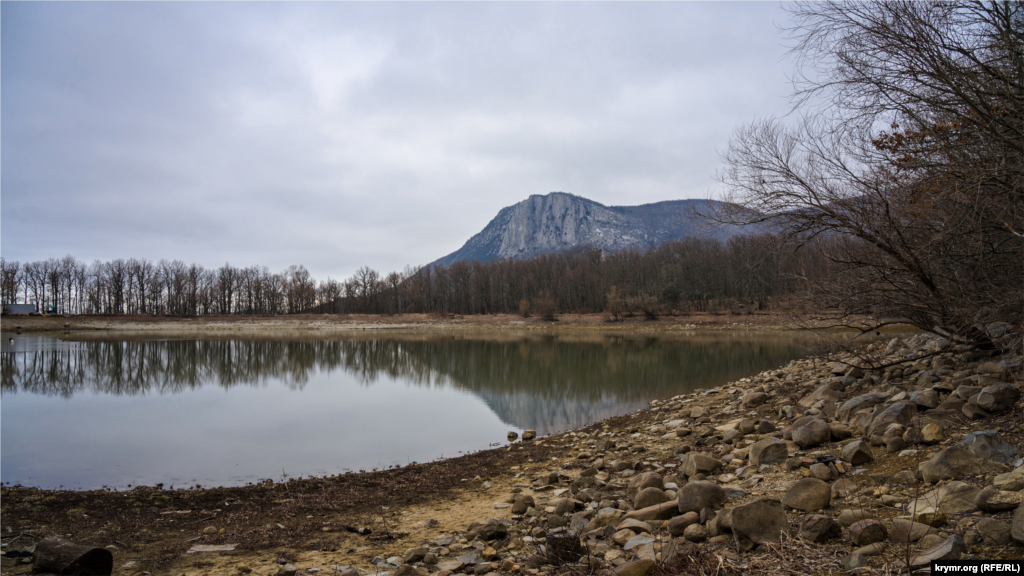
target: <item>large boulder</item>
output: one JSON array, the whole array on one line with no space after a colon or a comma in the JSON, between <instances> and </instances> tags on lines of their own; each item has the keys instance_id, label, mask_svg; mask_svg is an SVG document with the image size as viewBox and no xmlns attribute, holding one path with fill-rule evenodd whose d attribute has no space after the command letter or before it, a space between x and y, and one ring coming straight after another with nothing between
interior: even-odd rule
<instances>
[{"instance_id":1,"label":"large boulder","mask_svg":"<svg viewBox=\"0 0 1024 576\"><path fill-rule=\"evenodd\" d=\"M975 511L977 498L981 490L973 485L958 481L952 481L910 502L907 509L916 521L924 521L928 518L942 518L949 515ZM934 525L934 522L924 522Z\"/></svg>"},{"instance_id":2,"label":"large boulder","mask_svg":"<svg viewBox=\"0 0 1024 576\"><path fill-rule=\"evenodd\" d=\"M837 409L835 417L841 421L848 421L852 415L861 410L870 408L888 399L890 395L886 393L870 393L855 397L841 404Z\"/></svg>"},{"instance_id":3,"label":"large boulder","mask_svg":"<svg viewBox=\"0 0 1024 576\"><path fill-rule=\"evenodd\" d=\"M1014 407L1021 397L1021 393L1014 385L1004 382L999 382L985 387L979 393L975 401L977 405L988 412L993 414L1005 411Z\"/></svg>"},{"instance_id":4,"label":"large boulder","mask_svg":"<svg viewBox=\"0 0 1024 576\"><path fill-rule=\"evenodd\" d=\"M1024 544L1024 506L1020 506L1015 510L1012 521L1011 528L1011 536L1016 543Z\"/></svg>"},{"instance_id":5,"label":"large boulder","mask_svg":"<svg viewBox=\"0 0 1024 576\"><path fill-rule=\"evenodd\" d=\"M635 476L629 483L627 487L627 496L630 500L634 499L641 490L651 487L663 489L663 478L658 472L643 472Z\"/></svg>"},{"instance_id":6,"label":"large boulder","mask_svg":"<svg viewBox=\"0 0 1024 576\"><path fill-rule=\"evenodd\" d=\"M869 437L883 434L890 424L908 425L917 413L917 405L912 402L896 402L886 407L873 418L866 432Z\"/></svg>"},{"instance_id":7,"label":"large boulder","mask_svg":"<svg viewBox=\"0 0 1024 576\"><path fill-rule=\"evenodd\" d=\"M803 539L811 542L818 543L829 541L839 537L842 531L841 527L837 521L828 516L820 514L809 514L802 518L799 527L798 536Z\"/></svg>"},{"instance_id":8,"label":"large boulder","mask_svg":"<svg viewBox=\"0 0 1024 576\"><path fill-rule=\"evenodd\" d=\"M634 509L641 509L663 503L672 499L660 488L652 487L648 487L639 492L634 499Z\"/></svg>"},{"instance_id":9,"label":"large boulder","mask_svg":"<svg viewBox=\"0 0 1024 576\"><path fill-rule=\"evenodd\" d=\"M996 513L1008 511L1016 509L1024 500L1024 494L1017 492L1002 491L992 486L989 486L979 492L975 500L976 505L981 511L992 513Z\"/></svg>"},{"instance_id":10,"label":"large boulder","mask_svg":"<svg viewBox=\"0 0 1024 576\"><path fill-rule=\"evenodd\" d=\"M1008 464L1018 456L1020 449L1006 442L997 431L988 430L968 433L958 444L966 449L970 454L996 462Z\"/></svg>"},{"instance_id":11,"label":"large boulder","mask_svg":"<svg viewBox=\"0 0 1024 576\"><path fill-rule=\"evenodd\" d=\"M990 546L1004 546L1008 544L1012 541L1011 528L1007 523L991 518L983 518L978 521L977 528L984 544Z\"/></svg>"},{"instance_id":12,"label":"large boulder","mask_svg":"<svg viewBox=\"0 0 1024 576\"><path fill-rule=\"evenodd\" d=\"M790 527L783 506L778 500L770 499L762 499L751 503L733 508L731 512L731 528L737 548L741 551L746 551L765 543L780 543L782 534L790 532Z\"/></svg>"},{"instance_id":13,"label":"large boulder","mask_svg":"<svg viewBox=\"0 0 1024 576\"><path fill-rule=\"evenodd\" d=\"M831 490L827 482L814 478L804 478L787 490L782 499L782 503L788 507L809 512L813 512L827 508L831 500Z\"/></svg>"},{"instance_id":14,"label":"large boulder","mask_svg":"<svg viewBox=\"0 0 1024 576\"><path fill-rule=\"evenodd\" d=\"M792 441L802 448L808 448L815 447L830 441L831 437L831 432L827 423L821 419L814 419L792 430Z\"/></svg>"},{"instance_id":15,"label":"large boulder","mask_svg":"<svg viewBox=\"0 0 1024 576\"><path fill-rule=\"evenodd\" d=\"M693 476L699 473L707 474L715 472L723 466L722 462L716 459L700 453L691 452L687 454L680 467L679 471L689 477Z\"/></svg>"},{"instance_id":16,"label":"large boulder","mask_svg":"<svg viewBox=\"0 0 1024 576\"><path fill-rule=\"evenodd\" d=\"M788 457L788 450L786 442L776 437L769 436L755 442L750 448L748 455L750 465L758 466L762 464L774 464L784 462Z\"/></svg>"},{"instance_id":17,"label":"large boulder","mask_svg":"<svg viewBox=\"0 0 1024 576\"><path fill-rule=\"evenodd\" d=\"M678 506L676 501L669 501L629 512L624 517L643 521L664 520L669 519L678 514Z\"/></svg>"},{"instance_id":18,"label":"large boulder","mask_svg":"<svg viewBox=\"0 0 1024 576\"><path fill-rule=\"evenodd\" d=\"M877 520L873 519L864 519L856 522L849 527L849 535L854 544L858 546L865 546L877 542L884 541L888 536L888 532L883 524Z\"/></svg>"},{"instance_id":19,"label":"large boulder","mask_svg":"<svg viewBox=\"0 0 1024 576\"><path fill-rule=\"evenodd\" d=\"M923 480L929 483L934 483L940 480L980 474L998 474L1008 471L1008 467L999 463L973 455L961 446L951 446L944 449L927 461L919 464L919 471Z\"/></svg>"},{"instance_id":20,"label":"large boulder","mask_svg":"<svg viewBox=\"0 0 1024 576\"><path fill-rule=\"evenodd\" d=\"M724 504L727 498L724 490L716 484L710 482L692 481L683 486L678 493L678 511L683 514L690 512L698 512L707 507L715 509Z\"/></svg>"},{"instance_id":21,"label":"large boulder","mask_svg":"<svg viewBox=\"0 0 1024 576\"><path fill-rule=\"evenodd\" d=\"M911 556L910 561L910 565L911 569L923 568L931 565L932 561L943 560L957 560L966 551L966 547L960 535L955 534L948 537L944 542L934 547Z\"/></svg>"},{"instance_id":22,"label":"large boulder","mask_svg":"<svg viewBox=\"0 0 1024 576\"><path fill-rule=\"evenodd\" d=\"M873 456L869 446L863 440L857 440L845 445L841 453L841 458L852 465L858 465L872 460Z\"/></svg>"}]
</instances>

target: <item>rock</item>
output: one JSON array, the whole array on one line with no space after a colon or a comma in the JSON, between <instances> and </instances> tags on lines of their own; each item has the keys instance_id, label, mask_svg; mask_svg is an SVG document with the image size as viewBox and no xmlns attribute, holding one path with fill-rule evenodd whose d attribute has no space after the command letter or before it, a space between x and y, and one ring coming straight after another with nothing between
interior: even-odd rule
<instances>
[{"instance_id":1,"label":"rock","mask_svg":"<svg viewBox=\"0 0 1024 576\"><path fill-rule=\"evenodd\" d=\"M706 407L700 406L696 406L692 408L690 414L690 418L695 419L701 418L710 415Z\"/></svg>"},{"instance_id":2,"label":"rock","mask_svg":"<svg viewBox=\"0 0 1024 576\"><path fill-rule=\"evenodd\" d=\"M552 514L559 515L564 515L573 513L576 510L582 508L583 503L581 501L571 498L554 498L547 502L547 507Z\"/></svg>"},{"instance_id":3,"label":"rock","mask_svg":"<svg viewBox=\"0 0 1024 576\"><path fill-rule=\"evenodd\" d=\"M945 433L942 427L934 423L929 423L922 428L921 435L922 442L926 444L934 444L939 443L946 438Z\"/></svg>"},{"instance_id":4,"label":"rock","mask_svg":"<svg viewBox=\"0 0 1024 576\"><path fill-rule=\"evenodd\" d=\"M465 566L463 562L456 560L446 560L438 563L435 567L438 571L457 572L463 569L464 565Z\"/></svg>"},{"instance_id":5,"label":"rock","mask_svg":"<svg viewBox=\"0 0 1024 576\"><path fill-rule=\"evenodd\" d=\"M773 464L783 462L788 458L788 450L786 442L778 438L769 436L755 442L750 448L748 455L748 460L751 465L756 466L764 464Z\"/></svg>"},{"instance_id":6,"label":"rock","mask_svg":"<svg viewBox=\"0 0 1024 576\"><path fill-rule=\"evenodd\" d=\"M786 491L781 502L788 507L810 512L814 512L828 507L831 500L831 491L829 485L823 481L815 478L805 478Z\"/></svg>"},{"instance_id":7,"label":"rock","mask_svg":"<svg viewBox=\"0 0 1024 576\"><path fill-rule=\"evenodd\" d=\"M831 440L831 432L828 425L824 420L818 419L814 419L807 423L792 431L792 441L802 448L809 448L821 445Z\"/></svg>"},{"instance_id":8,"label":"rock","mask_svg":"<svg viewBox=\"0 0 1024 576\"><path fill-rule=\"evenodd\" d=\"M636 547L651 543L655 540L649 536L642 534L638 534L628 540L627 540L623 547L624 550L631 550Z\"/></svg>"},{"instance_id":9,"label":"rock","mask_svg":"<svg viewBox=\"0 0 1024 576\"><path fill-rule=\"evenodd\" d=\"M696 523L698 524L691 524L684 529L683 537L687 540L693 542L701 542L707 538L707 530L702 524Z\"/></svg>"},{"instance_id":10,"label":"rock","mask_svg":"<svg viewBox=\"0 0 1024 576\"><path fill-rule=\"evenodd\" d=\"M833 483L831 487L832 498L835 499L844 497L853 493L858 489L858 484L847 478L843 478Z\"/></svg>"},{"instance_id":11,"label":"rock","mask_svg":"<svg viewBox=\"0 0 1024 576\"><path fill-rule=\"evenodd\" d=\"M722 462L718 460L700 453L691 452L687 454L680 467L679 471L689 477L694 476L699 473L708 474L715 472L723 466Z\"/></svg>"},{"instance_id":12,"label":"rock","mask_svg":"<svg viewBox=\"0 0 1024 576\"><path fill-rule=\"evenodd\" d=\"M897 518L893 520L893 525L889 537L893 542L903 543L916 542L928 534L937 532L933 528L926 524L907 518Z\"/></svg>"},{"instance_id":13,"label":"rock","mask_svg":"<svg viewBox=\"0 0 1024 576\"><path fill-rule=\"evenodd\" d=\"M654 560L647 559L642 559L628 562L621 565L614 570L615 576L647 576L654 572L657 566Z\"/></svg>"},{"instance_id":14,"label":"rock","mask_svg":"<svg viewBox=\"0 0 1024 576\"><path fill-rule=\"evenodd\" d=\"M280 566L276 572L277 576L293 576L298 572L297 567L289 563ZM410 572L401 572L402 567L411 569L411 576L418 576L413 568L407 565L403 565L398 567L394 573L395 576L410 576Z\"/></svg>"},{"instance_id":15,"label":"rock","mask_svg":"<svg viewBox=\"0 0 1024 576\"><path fill-rule=\"evenodd\" d=\"M742 405L745 407L755 407L764 404L768 398L766 393L757 391L752 391L744 395L742 399Z\"/></svg>"},{"instance_id":16,"label":"rock","mask_svg":"<svg viewBox=\"0 0 1024 576\"><path fill-rule=\"evenodd\" d=\"M688 512L698 512L707 507L715 509L724 504L727 498L723 489L716 484L702 481L691 481L682 487L678 494L678 511L684 514Z\"/></svg>"},{"instance_id":17,"label":"rock","mask_svg":"<svg viewBox=\"0 0 1024 576\"><path fill-rule=\"evenodd\" d=\"M686 527L699 522L699 514L696 512L688 512L688 513L672 518L669 522L668 529L671 536L676 537L682 536Z\"/></svg>"},{"instance_id":18,"label":"rock","mask_svg":"<svg viewBox=\"0 0 1024 576\"><path fill-rule=\"evenodd\" d=\"M779 543L783 533L789 534L790 526L781 502L773 499L762 499L752 503L736 507L731 510L731 528L737 548L741 551L746 551L765 543Z\"/></svg>"},{"instance_id":19,"label":"rock","mask_svg":"<svg viewBox=\"0 0 1024 576\"><path fill-rule=\"evenodd\" d=\"M1008 491L1017 491L1024 490L1024 474L1015 470L1010 472L998 475L993 479L993 486L1001 490Z\"/></svg>"},{"instance_id":20,"label":"rock","mask_svg":"<svg viewBox=\"0 0 1024 576\"><path fill-rule=\"evenodd\" d=\"M960 535L952 535L939 545L914 555L910 559L910 564L912 568L918 568L930 566L931 562L938 560L957 560L966 551L966 547Z\"/></svg>"},{"instance_id":21,"label":"rock","mask_svg":"<svg viewBox=\"0 0 1024 576\"><path fill-rule=\"evenodd\" d=\"M1003 512L1016 509L1024 500L1024 495L1020 492L1011 492L999 490L993 486L989 486L979 492L975 500L975 505L983 511L993 513Z\"/></svg>"},{"instance_id":22,"label":"rock","mask_svg":"<svg viewBox=\"0 0 1024 576\"><path fill-rule=\"evenodd\" d=\"M762 420L758 423L756 431L760 434L768 434L775 431L776 427L771 421L767 420Z\"/></svg>"},{"instance_id":23,"label":"rock","mask_svg":"<svg viewBox=\"0 0 1024 576\"><path fill-rule=\"evenodd\" d=\"M518 494L514 497L511 509L512 514L521 515L527 512L532 507L536 506L533 496L525 494Z\"/></svg>"},{"instance_id":24,"label":"rock","mask_svg":"<svg viewBox=\"0 0 1024 576\"><path fill-rule=\"evenodd\" d=\"M627 529L632 531L637 534L642 533L640 532L654 533L651 525L645 522L633 519L624 519L616 528L617 531Z\"/></svg>"},{"instance_id":25,"label":"rock","mask_svg":"<svg viewBox=\"0 0 1024 576\"><path fill-rule=\"evenodd\" d=\"M841 456L843 460L853 465L858 465L872 460L873 456L869 447L863 440L857 440L846 445L841 452Z\"/></svg>"},{"instance_id":26,"label":"rock","mask_svg":"<svg viewBox=\"0 0 1024 576\"><path fill-rule=\"evenodd\" d=\"M909 503L908 509L914 519L933 526L942 525L935 523L939 520L945 521L945 515L974 511L976 507L975 503L980 490L972 485L958 481L952 481ZM927 515L936 513L940 515L928 518Z\"/></svg>"},{"instance_id":27,"label":"rock","mask_svg":"<svg viewBox=\"0 0 1024 576\"><path fill-rule=\"evenodd\" d=\"M859 546L863 546L877 542L884 541L888 536L887 530L883 524L877 520L871 519L857 521L849 527L849 534L852 541Z\"/></svg>"},{"instance_id":28,"label":"rock","mask_svg":"<svg viewBox=\"0 0 1024 576\"><path fill-rule=\"evenodd\" d=\"M208 526L203 529L203 534L210 535L217 534L219 529L213 526Z\"/></svg>"},{"instance_id":29,"label":"rock","mask_svg":"<svg viewBox=\"0 0 1024 576\"><path fill-rule=\"evenodd\" d=\"M939 406L940 402L938 392L932 389L925 389L927 390L917 391L911 394L910 401L914 403L918 406L924 409L933 409Z\"/></svg>"},{"instance_id":30,"label":"rock","mask_svg":"<svg viewBox=\"0 0 1024 576\"><path fill-rule=\"evenodd\" d=\"M478 529L477 536L483 540L490 541L505 538L508 534L508 528L498 520L492 519Z\"/></svg>"},{"instance_id":31,"label":"rock","mask_svg":"<svg viewBox=\"0 0 1024 576\"><path fill-rule=\"evenodd\" d=\"M816 463L811 465L809 469L812 476L824 481L829 481L835 479L835 474L832 468L828 464L822 463Z\"/></svg>"},{"instance_id":32,"label":"rock","mask_svg":"<svg viewBox=\"0 0 1024 576\"><path fill-rule=\"evenodd\" d=\"M991 546L1003 546L1009 544L1012 540L1010 526L1004 522L991 518L982 518L978 523L976 527L985 544Z\"/></svg>"},{"instance_id":33,"label":"rock","mask_svg":"<svg viewBox=\"0 0 1024 576\"><path fill-rule=\"evenodd\" d=\"M889 394L883 393L871 393L858 396L846 401L837 408L835 419L842 421L849 421L850 417L857 412L864 409L870 408L888 399Z\"/></svg>"},{"instance_id":34,"label":"rock","mask_svg":"<svg viewBox=\"0 0 1024 576\"><path fill-rule=\"evenodd\" d=\"M1011 526L1011 537L1018 543L1024 544L1024 506L1016 508L1013 516Z\"/></svg>"},{"instance_id":35,"label":"rock","mask_svg":"<svg viewBox=\"0 0 1024 576\"><path fill-rule=\"evenodd\" d=\"M630 500L634 499L639 492L646 488L651 488L664 489L663 478L658 472L642 472L634 477L629 483L627 487L627 496Z\"/></svg>"},{"instance_id":36,"label":"rock","mask_svg":"<svg viewBox=\"0 0 1024 576\"><path fill-rule=\"evenodd\" d=\"M681 538L676 538L662 546L662 561L666 564L672 564L693 555L697 553L697 549L696 545Z\"/></svg>"},{"instance_id":37,"label":"rock","mask_svg":"<svg viewBox=\"0 0 1024 576\"><path fill-rule=\"evenodd\" d=\"M643 521L664 520L669 519L678 514L679 511L677 502L671 500L666 502L638 510L631 511L625 515L625 518L629 518Z\"/></svg>"},{"instance_id":38,"label":"rock","mask_svg":"<svg viewBox=\"0 0 1024 576\"><path fill-rule=\"evenodd\" d=\"M866 432L869 437L884 433L887 427L892 424L896 424L905 425L909 424L917 413L917 405L911 402L897 402L890 405L880 412L871 420L871 424L867 428Z\"/></svg>"},{"instance_id":39,"label":"rock","mask_svg":"<svg viewBox=\"0 0 1024 576\"><path fill-rule=\"evenodd\" d=\"M967 402L961 407L961 412L968 418L972 420L977 420L989 417L989 413L973 402Z\"/></svg>"},{"instance_id":40,"label":"rock","mask_svg":"<svg viewBox=\"0 0 1024 576\"><path fill-rule=\"evenodd\" d=\"M992 414L999 413L1014 407L1021 398L1021 393L1014 385L1004 382L1000 382L987 386L980 391L975 401L980 408Z\"/></svg>"},{"instance_id":41,"label":"rock","mask_svg":"<svg viewBox=\"0 0 1024 576\"><path fill-rule=\"evenodd\" d=\"M632 530L626 529L621 529L612 534L611 539L614 543L620 546L624 546L629 540L636 535Z\"/></svg>"},{"instance_id":42,"label":"rock","mask_svg":"<svg viewBox=\"0 0 1024 576\"><path fill-rule=\"evenodd\" d=\"M841 525L830 517L819 514L811 514L803 517L799 526L798 536L803 539L816 543L825 542L840 537L842 532Z\"/></svg>"},{"instance_id":43,"label":"rock","mask_svg":"<svg viewBox=\"0 0 1024 576\"><path fill-rule=\"evenodd\" d=\"M514 431L509 431L507 434L507 438L509 442L514 442L518 437L518 433Z\"/></svg>"},{"instance_id":44,"label":"rock","mask_svg":"<svg viewBox=\"0 0 1024 576\"><path fill-rule=\"evenodd\" d=\"M670 500L669 496L661 489L653 487L648 487L639 492L634 500L634 508L640 509L666 502Z\"/></svg>"},{"instance_id":45,"label":"rock","mask_svg":"<svg viewBox=\"0 0 1024 576\"><path fill-rule=\"evenodd\" d=\"M943 479L980 474L996 474L1006 472L1008 467L998 463L972 455L964 448L960 446L951 446L944 449L931 459L919 465L919 471L924 481L931 484Z\"/></svg>"},{"instance_id":46,"label":"rock","mask_svg":"<svg viewBox=\"0 0 1024 576\"><path fill-rule=\"evenodd\" d=\"M522 433L522 437L523 441L528 441L532 440L536 438L536 431L531 429L532 430L526 430Z\"/></svg>"},{"instance_id":47,"label":"rock","mask_svg":"<svg viewBox=\"0 0 1024 576\"><path fill-rule=\"evenodd\" d=\"M408 550L402 558L402 562L406 564L411 564L422 561L429 552L429 549L425 547L419 547Z\"/></svg>"},{"instance_id":48,"label":"rock","mask_svg":"<svg viewBox=\"0 0 1024 576\"><path fill-rule=\"evenodd\" d=\"M841 562L841 567L848 572L855 573L865 570L868 566L868 561L866 556L857 552L855 552L843 558Z\"/></svg>"},{"instance_id":49,"label":"rock","mask_svg":"<svg viewBox=\"0 0 1024 576\"><path fill-rule=\"evenodd\" d=\"M1005 442L999 433L993 430L977 431L967 434L958 444L975 456L996 462L1006 464L1014 460L1020 452L1018 448Z\"/></svg>"}]
</instances>

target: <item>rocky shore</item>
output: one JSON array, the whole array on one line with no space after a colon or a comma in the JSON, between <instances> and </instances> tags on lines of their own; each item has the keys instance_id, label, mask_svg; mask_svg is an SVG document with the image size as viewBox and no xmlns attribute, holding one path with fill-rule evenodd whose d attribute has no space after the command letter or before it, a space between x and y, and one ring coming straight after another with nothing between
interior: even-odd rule
<instances>
[{"instance_id":1,"label":"rocky shore","mask_svg":"<svg viewBox=\"0 0 1024 576\"><path fill-rule=\"evenodd\" d=\"M1015 559L1024 557L1024 435L1022 431L1022 358L1019 352L956 351L941 339L923 335L873 344L858 352L806 359L721 387L656 402L636 413L547 438L519 441L498 450L476 476L461 478L455 490L362 514L359 526L330 510L308 515L302 544L288 547L255 543L228 550L242 535L236 525L201 520L174 537L202 549L167 562L134 560L145 548L126 541L112 547L116 574L314 574L420 576L562 573L566 572L645 576L660 570L666 573L878 574L925 570L933 559ZM4 564L12 570L29 569L32 548L13 541L11 526L25 516L16 503L32 491L8 488L4 491ZM243 505L248 492L240 491L231 505ZM103 545L101 536L89 536L87 544Z\"/></svg>"}]
</instances>

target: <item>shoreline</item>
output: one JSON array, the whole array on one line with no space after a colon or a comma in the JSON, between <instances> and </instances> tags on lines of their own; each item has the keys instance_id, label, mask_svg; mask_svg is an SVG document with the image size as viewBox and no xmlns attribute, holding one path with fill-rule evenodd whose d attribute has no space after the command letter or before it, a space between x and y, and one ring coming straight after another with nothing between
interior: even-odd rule
<instances>
[{"instance_id":1,"label":"shoreline","mask_svg":"<svg viewBox=\"0 0 1024 576\"><path fill-rule=\"evenodd\" d=\"M554 322L535 316L527 318L511 314L448 316L425 314L380 315L310 314L267 316L246 316L242 315L183 317L143 315L52 315L46 316L8 315L0 318L0 330L25 333L107 331L203 333L207 334L276 331L299 331L315 333L379 330L468 330L472 329L562 331L585 330L650 332L697 330L829 330L824 321L805 315L795 315L785 312L760 312L742 315L701 313L683 316L664 316L651 320L638 316L612 322L603 314L560 314ZM909 326L886 327L885 331L909 331Z\"/></svg>"},{"instance_id":2,"label":"shoreline","mask_svg":"<svg viewBox=\"0 0 1024 576\"><path fill-rule=\"evenodd\" d=\"M636 512L628 486L647 471L660 475L660 490L676 501L685 487L687 452L702 453L723 463L722 474L697 472L706 480L747 494L731 496L721 512L748 503L754 496L785 498L795 479L810 478L815 455L830 455L840 462L849 440L867 436L848 420L828 416L830 432L850 431L847 441L832 440L805 449L786 438L787 461L760 468L727 456L752 449L747 440L785 437L800 413L835 414L836 406L880 386L912 391L928 370L907 369L907 378L893 378L893 368L848 383L846 399L833 397L836 381L854 378L840 357L808 358L715 388L654 402L648 408L533 441L442 460L367 473L300 479L244 487L164 490L160 487L138 487L123 492L46 490L3 486L4 550L54 535L92 545L113 547L116 574L170 573L179 574L278 574L281 559L307 574L335 574L334 567L351 566L359 570L346 576L378 572L433 574L468 554L483 553L492 560L473 558L455 570L478 574L481 566L493 572L537 574L565 569L527 562L546 540L537 530L551 534L560 516L593 522L609 508ZM946 421L944 441L907 445L918 453L907 457L874 445L872 461L844 469L831 480L833 502L823 513L841 521L846 509L865 510L893 532L897 520L908 500L907 479L893 479L922 461L974 430L995 429L1013 446L1024 446L1020 408L974 421L959 418ZM713 513L686 537L675 533L669 518L644 520L634 533L652 540L626 551L601 527L582 532L596 548L591 560L599 570L634 566L641 551L664 563L684 541L696 546L690 559L713 553L724 565L756 574L779 570L769 554L737 550L734 539ZM856 548L845 525L841 540L807 546L801 539L781 543L793 566L827 566L837 570ZM971 558L1020 558L1021 548L1012 542L999 548L985 545L970 512L948 513L947 523L926 531L970 541ZM987 383L989 358L966 359L961 353L946 353L942 360L961 370L935 377L937 387L958 377ZM905 547L888 539L879 554L857 559L876 569L898 561ZM507 525L509 536L499 541L473 539L492 517ZM742 416L774 423L775 431L735 436ZM999 375L1021 388L1020 355L1000 359L1009 369ZM995 473L953 479L975 491L994 481ZM193 545L238 544L234 551L190 554L186 551ZM532 512L512 516L514 504L528 494L537 500ZM27 573L29 566L4 560L7 574ZM794 534L804 513L791 508L787 515ZM1013 511L980 515L1006 525ZM347 526L371 528L369 537L347 531ZM433 558L408 553L424 545ZM925 484L917 490L920 495L937 487ZM568 510L561 501L570 496L573 502ZM944 395L956 399L956 388ZM836 491L844 481L853 486Z\"/></svg>"}]
</instances>

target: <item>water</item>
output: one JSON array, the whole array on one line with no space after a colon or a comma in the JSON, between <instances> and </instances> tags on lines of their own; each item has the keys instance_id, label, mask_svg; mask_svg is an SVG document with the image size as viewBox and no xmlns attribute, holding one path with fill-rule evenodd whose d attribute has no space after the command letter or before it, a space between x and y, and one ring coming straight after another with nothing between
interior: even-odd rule
<instances>
[{"instance_id":1,"label":"water","mask_svg":"<svg viewBox=\"0 0 1024 576\"><path fill-rule=\"evenodd\" d=\"M635 410L655 399L722 384L803 357L815 337L806 334L722 333L658 336L579 334L561 336L500 333L445 335L430 333L274 337L176 338L108 334L53 337L4 333L2 343L2 386L0 396L0 481L47 488L87 489L136 485L239 485L264 479L333 474L421 462L504 444L508 430L536 429L543 436Z\"/></svg>"}]
</instances>

